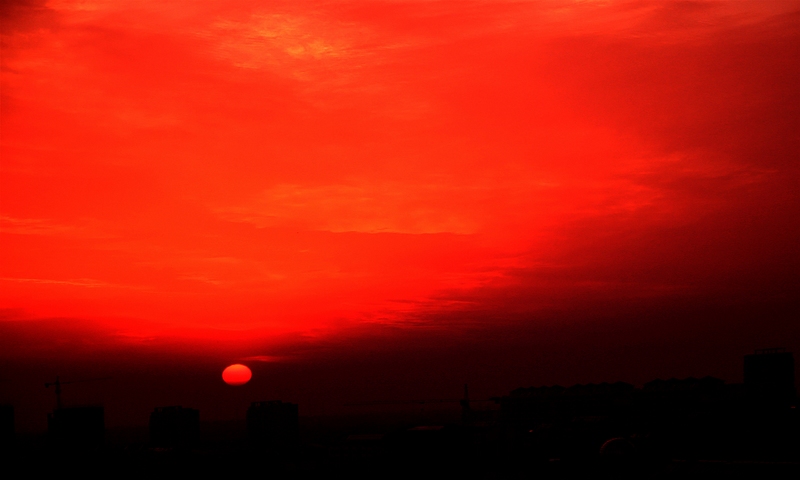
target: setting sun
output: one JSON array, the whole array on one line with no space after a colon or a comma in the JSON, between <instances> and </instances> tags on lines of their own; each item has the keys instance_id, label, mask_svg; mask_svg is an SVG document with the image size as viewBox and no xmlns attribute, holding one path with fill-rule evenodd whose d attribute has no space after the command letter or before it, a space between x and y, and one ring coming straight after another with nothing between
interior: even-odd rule
<instances>
[{"instance_id":1,"label":"setting sun","mask_svg":"<svg viewBox=\"0 0 800 480\"><path fill-rule=\"evenodd\" d=\"M225 368L222 373L222 377L225 383L234 386L238 386L246 384L252 377L252 372L247 366L240 364L234 364Z\"/></svg>"}]
</instances>

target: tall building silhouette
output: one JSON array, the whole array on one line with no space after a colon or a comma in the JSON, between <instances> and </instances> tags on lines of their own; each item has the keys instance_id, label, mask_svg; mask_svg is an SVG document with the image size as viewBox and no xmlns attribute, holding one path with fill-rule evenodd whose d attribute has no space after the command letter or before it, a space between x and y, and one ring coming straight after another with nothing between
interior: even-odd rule
<instances>
[{"instance_id":1,"label":"tall building silhouette","mask_svg":"<svg viewBox=\"0 0 800 480\"><path fill-rule=\"evenodd\" d=\"M496 400L501 406L501 425L505 436L512 444L525 445L544 456L559 456L583 452L588 454L604 447L607 452L615 439L617 445L634 446L637 452L656 451L663 455L683 458L701 455L710 457L743 456L765 459L790 457L789 451L800 446L800 421L794 408L797 403L793 355L783 349L764 349L744 357L744 384L728 384L717 378L656 379L639 388L624 383L520 388Z\"/></svg>"}]
</instances>

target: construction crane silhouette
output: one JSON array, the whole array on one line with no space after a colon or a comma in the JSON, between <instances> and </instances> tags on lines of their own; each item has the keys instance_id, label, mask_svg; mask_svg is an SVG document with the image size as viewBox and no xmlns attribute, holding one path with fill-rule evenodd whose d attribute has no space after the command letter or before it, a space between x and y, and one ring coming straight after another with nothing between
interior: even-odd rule
<instances>
[{"instance_id":1,"label":"construction crane silhouette","mask_svg":"<svg viewBox=\"0 0 800 480\"><path fill-rule=\"evenodd\" d=\"M59 376L56 376L56 380L53 382L46 382L44 387L48 388L51 386L55 387L56 402L56 406L58 409L62 409L61 392L61 387L62 385L87 382L107 380L112 377L106 377L87 379L77 380L64 382L60 381Z\"/></svg>"}]
</instances>

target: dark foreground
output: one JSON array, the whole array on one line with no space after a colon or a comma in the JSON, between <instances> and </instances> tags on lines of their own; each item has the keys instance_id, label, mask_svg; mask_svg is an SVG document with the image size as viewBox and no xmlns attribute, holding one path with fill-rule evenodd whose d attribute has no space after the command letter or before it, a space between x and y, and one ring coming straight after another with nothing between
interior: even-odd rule
<instances>
[{"instance_id":1,"label":"dark foreground","mask_svg":"<svg viewBox=\"0 0 800 480\"><path fill-rule=\"evenodd\" d=\"M800 478L800 446L782 439L757 439L737 449L721 440L725 449L707 445L699 451L716 452L716 457L674 456L687 445L673 444L671 449L637 438L624 438L583 449L581 443L557 444L559 451L542 449L549 446L505 436L499 428L453 424L414 427L350 422L346 419L324 420L303 421L300 439L289 445L266 445L248 439L244 423L238 422L202 423L202 436L188 444L165 447L153 447L146 429L110 429L103 444L92 447L53 443L46 435L21 437L3 449L1 478L28 478L70 476L89 478L378 478L474 478L478 479L555 478ZM694 439L686 439L688 445L698 446Z\"/></svg>"}]
</instances>

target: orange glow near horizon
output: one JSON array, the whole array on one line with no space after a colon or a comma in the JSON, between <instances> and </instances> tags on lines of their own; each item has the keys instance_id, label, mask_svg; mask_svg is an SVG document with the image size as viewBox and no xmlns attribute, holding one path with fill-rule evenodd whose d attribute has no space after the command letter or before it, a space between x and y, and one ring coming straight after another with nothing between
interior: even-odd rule
<instances>
[{"instance_id":1,"label":"orange glow near horizon","mask_svg":"<svg viewBox=\"0 0 800 480\"><path fill-rule=\"evenodd\" d=\"M777 1L637 2L395 1L187 2L57 0L9 3L3 30L0 301L4 319L59 318L91 321L132 342L167 335L200 342L327 336L369 325L412 327L437 322L438 315L491 311L504 318L572 305L576 299L598 295L622 301L719 290L761 271L778 279L796 264L797 209L798 3Z\"/></svg>"}]
</instances>

